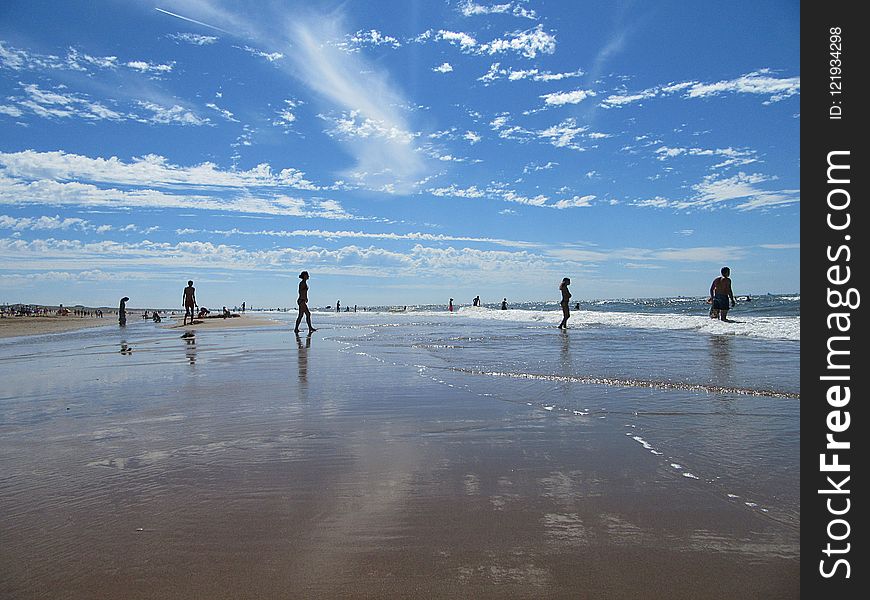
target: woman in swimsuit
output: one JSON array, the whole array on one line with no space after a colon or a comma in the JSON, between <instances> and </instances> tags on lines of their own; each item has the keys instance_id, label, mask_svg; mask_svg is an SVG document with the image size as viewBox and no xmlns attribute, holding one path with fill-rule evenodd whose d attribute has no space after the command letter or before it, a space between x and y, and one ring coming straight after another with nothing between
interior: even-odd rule
<instances>
[{"instance_id":1,"label":"woman in swimsuit","mask_svg":"<svg viewBox=\"0 0 870 600\"><path fill-rule=\"evenodd\" d=\"M299 331L299 326L304 315L307 322L308 328L310 332L316 331L316 329L312 327L311 320L311 315L307 305L308 303L308 287L307 280L309 279L309 275L307 271L302 271L299 276L301 280L299 286L299 296L297 302L299 309L299 313L296 322L294 331L298 333Z\"/></svg>"},{"instance_id":2,"label":"woman in swimsuit","mask_svg":"<svg viewBox=\"0 0 870 600\"><path fill-rule=\"evenodd\" d=\"M569 299L571 298L571 294L568 288L571 282L569 278L564 277L559 287L561 294L561 299L560 304L563 314L563 318L561 322L557 327L561 329L567 329L567 321L570 316L569 303Z\"/></svg>"}]
</instances>

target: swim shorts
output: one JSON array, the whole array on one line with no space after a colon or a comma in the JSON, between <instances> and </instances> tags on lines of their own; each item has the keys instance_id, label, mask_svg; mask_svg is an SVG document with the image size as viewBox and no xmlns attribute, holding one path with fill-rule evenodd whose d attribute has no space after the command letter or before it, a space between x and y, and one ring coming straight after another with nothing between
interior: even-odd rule
<instances>
[{"instance_id":1,"label":"swim shorts","mask_svg":"<svg viewBox=\"0 0 870 600\"><path fill-rule=\"evenodd\" d=\"M730 308L728 296L723 294L715 294L713 300L713 308L721 310L727 310Z\"/></svg>"}]
</instances>

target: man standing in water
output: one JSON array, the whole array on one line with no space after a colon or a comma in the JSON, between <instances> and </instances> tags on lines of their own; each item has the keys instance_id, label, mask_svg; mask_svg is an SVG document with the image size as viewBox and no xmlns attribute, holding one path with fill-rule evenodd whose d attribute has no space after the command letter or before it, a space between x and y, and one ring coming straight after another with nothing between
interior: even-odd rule
<instances>
[{"instance_id":1,"label":"man standing in water","mask_svg":"<svg viewBox=\"0 0 870 600\"><path fill-rule=\"evenodd\" d=\"M709 302L712 306L710 312L710 318L714 319L718 318L727 322L727 315L729 308L733 308L736 304L732 289L730 277L730 268L726 266L721 269L721 276L714 279L711 285Z\"/></svg>"},{"instance_id":2,"label":"man standing in water","mask_svg":"<svg viewBox=\"0 0 870 600\"><path fill-rule=\"evenodd\" d=\"M561 294L561 299L560 304L563 314L563 318L561 322L557 327L561 329L567 329L567 321L570 316L569 301L571 297L571 294L568 288L571 282L569 278L564 277L559 287Z\"/></svg>"},{"instance_id":3,"label":"man standing in water","mask_svg":"<svg viewBox=\"0 0 870 600\"><path fill-rule=\"evenodd\" d=\"M187 322L187 317L190 316L190 323L193 324L195 313L195 309L197 305L195 297L195 289L193 286L193 281L189 280L186 288L184 288L183 299L183 305L185 309L185 315L183 321L184 326Z\"/></svg>"}]
</instances>

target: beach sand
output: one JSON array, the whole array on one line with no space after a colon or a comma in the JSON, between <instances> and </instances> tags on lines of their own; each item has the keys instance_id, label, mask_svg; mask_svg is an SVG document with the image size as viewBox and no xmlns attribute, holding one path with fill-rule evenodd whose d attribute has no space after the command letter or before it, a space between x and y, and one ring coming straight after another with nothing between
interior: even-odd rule
<instances>
[{"instance_id":1,"label":"beach sand","mask_svg":"<svg viewBox=\"0 0 870 600\"><path fill-rule=\"evenodd\" d=\"M622 424L590 415L558 414L528 404L487 398L408 368L363 355L340 329L324 326L311 336L273 327L195 329L189 337L145 324L75 342L23 346L27 360L0 345L0 380L4 381L0 406L0 596L12 598L572 598L795 598L799 596L799 528L712 492L710 482L682 477L626 434Z\"/></svg>"},{"instance_id":2,"label":"beach sand","mask_svg":"<svg viewBox=\"0 0 870 600\"><path fill-rule=\"evenodd\" d=\"M22 336L70 331L83 328L113 325L117 326L117 315L107 315L102 318L70 316L20 316L0 318L0 338L4 338Z\"/></svg>"}]
</instances>

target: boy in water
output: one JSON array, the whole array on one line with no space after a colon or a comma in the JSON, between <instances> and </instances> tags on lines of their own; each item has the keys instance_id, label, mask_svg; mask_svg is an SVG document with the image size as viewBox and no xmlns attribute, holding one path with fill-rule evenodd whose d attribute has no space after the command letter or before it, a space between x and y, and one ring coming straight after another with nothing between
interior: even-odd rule
<instances>
[{"instance_id":1,"label":"boy in water","mask_svg":"<svg viewBox=\"0 0 870 600\"><path fill-rule=\"evenodd\" d=\"M190 318L190 323L193 324L195 313L195 309L197 305L195 297L195 289L193 286L193 281L189 279L188 286L184 288L183 297L183 305L185 309L185 315L183 321L184 326L187 322L188 315Z\"/></svg>"},{"instance_id":2,"label":"boy in water","mask_svg":"<svg viewBox=\"0 0 870 600\"><path fill-rule=\"evenodd\" d=\"M730 268L726 266L721 269L721 276L714 279L711 285L709 301L712 305L710 312L710 318L714 319L718 318L724 321L728 321L727 316L729 308L733 308L736 304L732 289L730 277Z\"/></svg>"}]
</instances>

